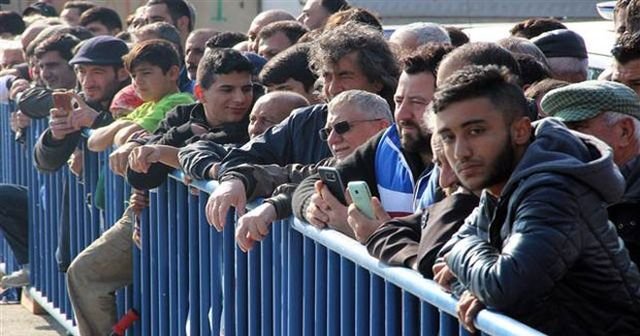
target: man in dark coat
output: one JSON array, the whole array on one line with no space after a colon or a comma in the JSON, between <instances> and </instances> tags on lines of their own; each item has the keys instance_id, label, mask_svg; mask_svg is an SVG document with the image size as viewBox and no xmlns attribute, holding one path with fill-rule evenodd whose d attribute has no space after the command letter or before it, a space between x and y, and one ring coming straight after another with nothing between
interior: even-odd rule
<instances>
[{"instance_id":1,"label":"man in dark coat","mask_svg":"<svg viewBox=\"0 0 640 336\"><path fill-rule=\"evenodd\" d=\"M640 99L634 91L625 85L615 82L594 80L571 85L551 91L544 98L541 103L547 109L550 116L554 116L565 122L568 128L587 134L592 135L608 144L613 152L613 159L625 178L626 186L622 199L608 207L609 219L613 222L630 253L631 258L637 265L640 261L640 103Z\"/></svg>"},{"instance_id":2,"label":"man in dark coat","mask_svg":"<svg viewBox=\"0 0 640 336\"><path fill-rule=\"evenodd\" d=\"M446 289L456 282L462 293L457 308L459 320L470 330L474 330L473 321L479 310L486 306L504 313L548 334L565 335L603 334L628 335L640 331L640 275L612 224L607 219L606 205L618 201L624 192L624 181L613 161L610 149L596 138L575 133L553 118L543 120L532 127L527 116L527 102L515 79L506 69L493 66L469 66L455 73L443 81L435 94L431 109L435 136L443 141L445 155L463 185L472 190L483 189L479 205L440 253L442 260L434 265L434 279Z\"/></svg>"}]
</instances>

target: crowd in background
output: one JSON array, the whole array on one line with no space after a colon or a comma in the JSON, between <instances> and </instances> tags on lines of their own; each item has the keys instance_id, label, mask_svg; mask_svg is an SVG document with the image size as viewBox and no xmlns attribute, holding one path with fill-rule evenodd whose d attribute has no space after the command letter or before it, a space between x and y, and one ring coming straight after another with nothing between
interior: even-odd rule
<instances>
[{"instance_id":1,"label":"crowd in background","mask_svg":"<svg viewBox=\"0 0 640 336\"><path fill-rule=\"evenodd\" d=\"M107 167L133 187L129 204L119 220L75 257L60 246L58 258L80 335L106 335L117 321L113 292L133 282L133 250L140 239L137 217L149 206L148 191L162 185L173 170L184 170L187 184L194 180L219 180L204 209L210 226L223 231L229 209L237 210L236 242L245 253L270 233L271 224L293 215L318 228L339 231L388 264L413 268L459 299L457 314L463 326L474 332L474 318L481 309L490 307L549 334L640 334L640 171L640 0L617 0L614 15L615 45L611 47L612 65L596 78L589 78L589 55L583 38L554 18L530 18L511 27L510 36L495 43L471 41L460 28L429 22L402 25L385 38L382 21L375 13L340 0L308 0L299 16L278 9L259 12L246 32L219 31L211 27L195 29L196 11L184 0L150 0L124 18L98 1L40 0L20 13L0 11L0 100L15 103L10 126L18 143L33 120L46 118L49 126L39 137L33 151L35 165L41 172L56 172L66 165L75 175L83 174L83 151L78 147L88 128L87 149L96 152L111 150ZM2 184L0 188L0 227L22 269L0 279L2 289L29 285L28 192L25 186ZM104 171L93 201L104 209ZM68 221L68 204L59 209L60 223ZM338 184L331 184L326 175L339 176ZM258 200L259 205L247 212L246 204Z\"/></svg>"}]
</instances>

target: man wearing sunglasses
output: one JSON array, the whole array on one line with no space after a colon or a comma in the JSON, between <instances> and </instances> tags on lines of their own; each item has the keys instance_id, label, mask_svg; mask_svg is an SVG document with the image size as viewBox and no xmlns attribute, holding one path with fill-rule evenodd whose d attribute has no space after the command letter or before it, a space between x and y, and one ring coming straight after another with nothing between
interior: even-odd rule
<instances>
[{"instance_id":1,"label":"man wearing sunglasses","mask_svg":"<svg viewBox=\"0 0 640 336\"><path fill-rule=\"evenodd\" d=\"M403 61L403 69L394 98L395 102L395 123L360 147L349 157L336 166L344 183L355 180L364 180L368 184L373 196L372 204L376 213L376 218L368 219L354 207L347 212L347 207L336 199L320 179L319 175L314 175L303 181L295 193L292 206L296 216L318 227L328 226L339 230L362 242L381 224L392 217L404 216L414 212L414 204L422 195L432 170L432 154L430 148L430 135L425 132L422 116L433 95L435 88L435 74L437 65L442 58L452 48L446 45L435 45L419 49ZM322 136L339 136L340 132L351 127L367 127L352 123L350 124L333 124L333 128L320 130ZM341 147L332 145L333 152L339 152Z\"/></svg>"},{"instance_id":2,"label":"man wearing sunglasses","mask_svg":"<svg viewBox=\"0 0 640 336\"><path fill-rule=\"evenodd\" d=\"M326 141L332 152L333 156L311 165L291 164L283 167L276 165L242 165L228 169L220 178L220 184L211 196L207 205L207 216L212 224L223 222L230 206L235 206L242 215L247 200L253 200L260 197L269 197L261 205L239 218L236 233L236 239L241 249L248 251L256 241L260 241L268 234L270 225L274 220L286 218L291 215L291 198L294 190L298 183L308 176L316 173L319 166L332 166L346 158L360 146L393 123L393 118L388 103L380 96L361 90L349 90L335 96L328 105L328 115L325 127L319 131L320 138ZM338 228L343 231L349 228Z\"/></svg>"}]
</instances>

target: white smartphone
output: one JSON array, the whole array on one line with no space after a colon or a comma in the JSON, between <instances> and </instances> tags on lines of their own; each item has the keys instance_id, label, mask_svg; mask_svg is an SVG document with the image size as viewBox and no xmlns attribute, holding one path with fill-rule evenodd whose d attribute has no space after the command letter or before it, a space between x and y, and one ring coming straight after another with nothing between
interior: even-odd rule
<instances>
[{"instance_id":1,"label":"white smartphone","mask_svg":"<svg viewBox=\"0 0 640 336\"><path fill-rule=\"evenodd\" d=\"M371 195L370 191L366 182L362 181L350 181L348 184L348 190L352 200L356 207L366 216L371 219L375 219L375 215L373 209L371 201Z\"/></svg>"}]
</instances>

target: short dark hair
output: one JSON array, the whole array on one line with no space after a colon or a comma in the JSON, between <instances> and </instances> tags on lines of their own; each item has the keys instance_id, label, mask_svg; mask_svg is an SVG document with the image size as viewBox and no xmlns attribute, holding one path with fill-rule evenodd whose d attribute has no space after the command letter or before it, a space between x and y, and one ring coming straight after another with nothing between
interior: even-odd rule
<instances>
[{"instance_id":1,"label":"short dark hair","mask_svg":"<svg viewBox=\"0 0 640 336\"><path fill-rule=\"evenodd\" d=\"M627 12L626 25L626 31L631 32L636 32L640 30L640 1L636 0L630 0L626 8Z\"/></svg>"},{"instance_id":2,"label":"short dark hair","mask_svg":"<svg viewBox=\"0 0 640 336\"><path fill-rule=\"evenodd\" d=\"M110 30L119 29L117 30L122 30L122 22L120 17L118 13L114 10L110 8L106 7L97 6L88 10L81 15L79 24L82 26L86 26L91 23L95 22L99 22L105 26Z\"/></svg>"},{"instance_id":3,"label":"short dark hair","mask_svg":"<svg viewBox=\"0 0 640 336\"><path fill-rule=\"evenodd\" d=\"M0 33L8 33L13 36L18 35L23 33L26 28L25 22L20 14L16 12L12 11L0 11Z\"/></svg>"},{"instance_id":4,"label":"short dark hair","mask_svg":"<svg viewBox=\"0 0 640 336\"><path fill-rule=\"evenodd\" d=\"M216 33L211 37L207 41L205 44L206 48L231 48L237 44L244 41L248 40L247 35L239 32L226 31Z\"/></svg>"},{"instance_id":5,"label":"short dark hair","mask_svg":"<svg viewBox=\"0 0 640 336\"><path fill-rule=\"evenodd\" d=\"M143 34L153 34L155 38L167 41L173 44L176 49L181 60L184 59L184 53L181 39L180 34L175 26L169 23L165 22L156 22L147 24L134 31L132 35Z\"/></svg>"},{"instance_id":6,"label":"short dark hair","mask_svg":"<svg viewBox=\"0 0 640 336\"><path fill-rule=\"evenodd\" d=\"M245 72L252 75L253 65L249 60L238 51L228 48L207 48L199 64L197 72L196 81L202 89L208 89L216 81L216 75L227 74L234 72Z\"/></svg>"},{"instance_id":7,"label":"short dark hair","mask_svg":"<svg viewBox=\"0 0 640 336\"><path fill-rule=\"evenodd\" d=\"M520 71L518 63L511 52L495 43L489 42L470 42L455 49L446 56L443 61L461 65L461 67L468 65L492 65L503 66L510 70L515 76L520 76Z\"/></svg>"},{"instance_id":8,"label":"short dark hair","mask_svg":"<svg viewBox=\"0 0 640 336\"><path fill-rule=\"evenodd\" d=\"M136 44L129 53L123 56L124 65L126 70L130 73L134 70L134 68L144 62L160 67L165 75L172 66L180 67L181 62L178 53L174 45L166 40L156 39L150 39Z\"/></svg>"},{"instance_id":9,"label":"short dark hair","mask_svg":"<svg viewBox=\"0 0 640 336\"><path fill-rule=\"evenodd\" d=\"M376 15L370 11L364 8L355 7L351 7L351 8L337 12L333 14L327 19L327 23L324 29L330 29L344 24L348 22L353 22L358 23L372 27L381 32L383 31L382 23Z\"/></svg>"},{"instance_id":10,"label":"short dark hair","mask_svg":"<svg viewBox=\"0 0 640 336\"><path fill-rule=\"evenodd\" d=\"M628 31L620 35L617 40L611 52L617 63L624 64L628 62L633 60L640 59L640 32L632 33Z\"/></svg>"},{"instance_id":11,"label":"short dark hair","mask_svg":"<svg viewBox=\"0 0 640 336\"><path fill-rule=\"evenodd\" d=\"M404 57L401 62L402 64L403 71L410 75L425 72L431 73L435 78L437 74L437 67L444 57L446 55L454 49L454 47L447 43L428 43L428 44L421 46L413 52Z\"/></svg>"},{"instance_id":12,"label":"short dark hair","mask_svg":"<svg viewBox=\"0 0 640 336\"><path fill-rule=\"evenodd\" d=\"M444 28L447 32L450 38L452 46L458 47L469 42L469 38L460 28L453 26L444 26Z\"/></svg>"},{"instance_id":13,"label":"short dark hair","mask_svg":"<svg viewBox=\"0 0 640 336\"><path fill-rule=\"evenodd\" d=\"M550 91L554 89L566 86L572 84L568 82L551 78L547 78L533 84L525 90L525 96L530 99L534 99L541 98L545 94Z\"/></svg>"},{"instance_id":14,"label":"short dark hair","mask_svg":"<svg viewBox=\"0 0 640 336\"><path fill-rule=\"evenodd\" d=\"M79 0L73 0L65 3L63 9L77 9L80 15L86 11L92 8L96 7L97 6L93 3L89 1Z\"/></svg>"},{"instance_id":15,"label":"short dark hair","mask_svg":"<svg viewBox=\"0 0 640 336\"><path fill-rule=\"evenodd\" d=\"M267 86L281 84L290 78L302 83L306 91L310 91L313 87L318 77L309 68L309 54L311 46L309 43L297 44L279 53L266 63L259 75L259 79L262 84Z\"/></svg>"},{"instance_id":16,"label":"short dark hair","mask_svg":"<svg viewBox=\"0 0 640 336\"><path fill-rule=\"evenodd\" d=\"M260 31L258 35L259 40L267 39L273 36L279 32L284 33L289 41L293 44L297 42L304 34L309 30L300 23L296 21L277 21L266 25Z\"/></svg>"},{"instance_id":17,"label":"short dark hair","mask_svg":"<svg viewBox=\"0 0 640 336\"><path fill-rule=\"evenodd\" d=\"M514 57L518 63L520 71L520 76L519 76L522 85L530 85L541 80L552 77L550 69L531 55L527 54L515 53Z\"/></svg>"},{"instance_id":18,"label":"short dark hair","mask_svg":"<svg viewBox=\"0 0 640 336\"><path fill-rule=\"evenodd\" d=\"M69 34L55 34L49 37L39 44L34 50L34 54L38 59L48 52L57 51L62 58L68 61L73 57L73 50L76 45L81 41L73 36Z\"/></svg>"},{"instance_id":19,"label":"short dark hair","mask_svg":"<svg viewBox=\"0 0 640 336\"><path fill-rule=\"evenodd\" d=\"M517 78L512 74L508 68L494 65L469 65L456 72L444 80L444 81L434 94L430 109L435 114L439 113L452 104L476 98L487 98L497 110L505 115L505 121L510 124L515 119L528 115L528 103L520 87L517 82Z\"/></svg>"},{"instance_id":20,"label":"short dark hair","mask_svg":"<svg viewBox=\"0 0 640 336\"><path fill-rule=\"evenodd\" d=\"M94 37L94 34L86 28L81 26L65 26L58 31L59 34L68 34L72 35L82 41L86 40L90 38Z\"/></svg>"},{"instance_id":21,"label":"short dark hair","mask_svg":"<svg viewBox=\"0 0 640 336\"><path fill-rule=\"evenodd\" d=\"M515 25L510 31L512 36L522 37L528 39L530 39L539 35L546 32L558 29L567 29L567 27L559 21L555 19L551 18L531 18L520 22Z\"/></svg>"},{"instance_id":22,"label":"short dark hair","mask_svg":"<svg viewBox=\"0 0 640 336\"><path fill-rule=\"evenodd\" d=\"M192 11L187 3L183 0L149 0L146 4L147 6L151 5L155 5L162 4L166 5L169 13L174 23L181 17L186 16L189 20L188 30L190 33L193 29L195 24L195 12Z\"/></svg>"},{"instance_id":23,"label":"short dark hair","mask_svg":"<svg viewBox=\"0 0 640 336\"><path fill-rule=\"evenodd\" d=\"M321 6L325 8L329 13L335 13L339 11L349 9L350 7L349 3L345 0L322 0L321 2Z\"/></svg>"}]
</instances>

